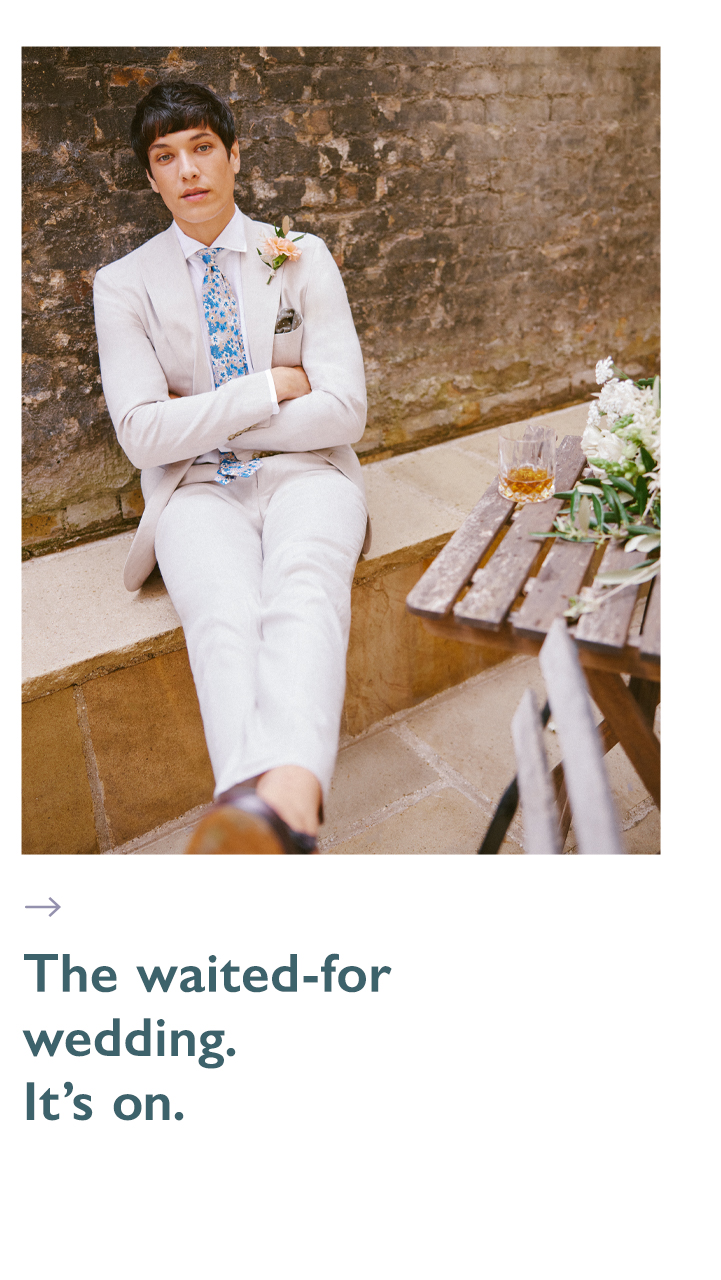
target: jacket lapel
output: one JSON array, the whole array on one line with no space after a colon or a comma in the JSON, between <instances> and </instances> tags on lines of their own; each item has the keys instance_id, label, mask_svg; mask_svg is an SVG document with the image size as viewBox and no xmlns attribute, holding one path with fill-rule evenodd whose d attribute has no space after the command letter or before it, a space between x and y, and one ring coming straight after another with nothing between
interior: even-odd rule
<instances>
[{"instance_id":1,"label":"jacket lapel","mask_svg":"<svg viewBox=\"0 0 721 1280\"><path fill-rule=\"evenodd\" d=\"M212 390L212 380L205 351L195 296L184 254L172 226L144 246L149 252L142 254L142 274L149 297L158 319L160 327L175 350L192 352L193 370L193 394Z\"/></svg>"},{"instance_id":2,"label":"jacket lapel","mask_svg":"<svg viewBox=\"0 0 721 1280\"><path fill-rule=\"evenodd\" d=\"M246 252L241 254L241 275L245 324L253 367L256 373L271 367L274 332L280 297L280 272L276 273L270 284L267 283L270 272L257 253L262 232L271 230L270 226L253 221L242 213L247 245Z\"/></svg>"}]
</instances>

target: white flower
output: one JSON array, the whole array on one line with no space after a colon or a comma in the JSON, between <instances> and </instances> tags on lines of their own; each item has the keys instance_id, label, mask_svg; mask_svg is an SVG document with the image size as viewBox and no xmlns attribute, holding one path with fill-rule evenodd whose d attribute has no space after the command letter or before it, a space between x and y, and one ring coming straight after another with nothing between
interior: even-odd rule
<instances>
[{"instance_id":1,"label":"white flower","mask_svg":"<svg viewBox=\"0 0 721 1280\"><path fill-rule=\"evenodd\" d=\"M587 457L617 463L625 456L626 442L611 431L602 431L594 426L587 426L582 438L582 448Z\"/></svg>"},{"instance_id":2,"label":"white flower","mask_svg":"<svg viewBox=\"0 0 721 1280\"><path fill-rule=\"evenodd\" d=\"M647 405L652 407L652 394L650 390L641 390L629 379L620 380L613 377L603 388L598 399L599 409L609 417L609 427L617 418L631 414L636 414Z\"/></svg>"},{"instance_id":3,"label":"white flower","mask_svg":"<svg viewBox=\"0 0 721 1280\"><path fill-rule=\"evenodd\" d=\"M613 363L612 357L607 358L597 362L595 371L596 381L598 385L604 384L612 377Z\"/></svg>"},{"instance_id":4,"label":"white flower","mask_svg":"<svg viewBox=\"0 0 721 1280\"><path fill-rule=\"evenodd\" d=\"M594 403L589 407L587 419L587 427L592 427L599 428L601 423L601 415L597 404Z\"/></svg>"}]
</instances>

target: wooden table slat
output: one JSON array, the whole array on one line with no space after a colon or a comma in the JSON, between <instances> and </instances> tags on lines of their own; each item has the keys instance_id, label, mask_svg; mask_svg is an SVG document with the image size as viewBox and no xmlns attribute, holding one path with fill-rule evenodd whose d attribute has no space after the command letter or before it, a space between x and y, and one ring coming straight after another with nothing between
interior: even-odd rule
<instances>
[{"instance_id":1,"label":"wooden table slat","mask_svg":"<svg viewBox=\"0 0 721 1280\"><path fill-rule=\"evenodd\" d=\"M599 606L595 611L582 615L576 629L576 639L581 644L600 649L620 650L624 648L639 586L630 585ZM599 569L600 573L632 568L646 560L645 554L638 552L624 552L623 547L611 542L607 548Z\"/></svg>"},{"instance_id":2,"label":"wooden table slat","mask_svg":"<svg viewBox=\"0 0 721 1280\"><path fill-rule=\"evenodd\" d=\"M517 632L527 635L545 635L556 617L563 614L568 607L569 598L578 593L596 549L596 543L556 541L536 577L524 603L518 611L510 615L509 620Z\"/></svg>"},{"instance_id":3,"label":"wooden table slat","mask_svg":"<svg viewBox=\"0 0 721 1280\"><path fill-rule=\"evenodd\" d=\"M661 599L661 571L652 582L641 635L640 653L643 658L655 661L660 661L660 621Z\"/></svg>"},{"instance_id":4,"label":"wooden table slat","mask_svg":"<svg viewBox=\"0 0 721 1280\"><path fill-rule=\"evenodd\" d=\"M530 503L525 506L486 566L475 573L470 591L454 608L454 615L458 620L480 628L497 629L503 621L543 548L542 540L530 537L531 532L544 532L550 530L557 515L563 505L563 500L552 498L542 503ZM556 488L560 491L568 490L574 485L586 464L579 437L566 436L558 452L556 474Z\"/></svg>"},{"instance_id":5,"label":"wooden table slat","mask_svg":"<svg viewBox=\"0 0 721 1280\"><path fill-rule=\"evenodd\" d=\"M447 616L460 592L470 579L476 567L497 534L513 511L514 503L502 497L498 491L498 477L495 477L473 510L432 563L409 594L406 603L410 612L423 617L436 618Z\"/></svg>"}]
</instances>

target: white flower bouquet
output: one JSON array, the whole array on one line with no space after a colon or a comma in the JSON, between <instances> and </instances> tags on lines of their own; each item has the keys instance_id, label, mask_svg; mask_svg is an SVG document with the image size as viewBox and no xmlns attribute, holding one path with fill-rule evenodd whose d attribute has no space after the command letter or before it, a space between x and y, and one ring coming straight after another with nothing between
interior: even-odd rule
<instances>
[{"instance_id":1,"label":"white flower bouquet","mask_svg":"<svg viewBox=\"0 0 721 1280\"><path fill-rule=\"evenodd\" d=\"M605 480L622 477L635 486L638 478L647 477L647 502L644 506L644 516L647 505L660 490L660 378L635 381L616 369L609 357L597 363L596 380L603 388L596 401L589 409L586 429L582 439L582 446L595 476Z\"/></svg>"},{"instance_id":2,"label":"white flower bouquet","mask_svg":"<svg viewBox=\"0 0 721 1280\"><path fill-rule=\"evenodd\" d=\"M596 381L603 388L590 408L581 446L589 462L583 477L570 492L553 495L567 500L570 505L558 515L551 533L532 536L560 538L567 541L604 542L611 539L624 544L624 550L645 553L646 559L632 569L598 574L592 588L583 588L579 597L571 598L566 616L574 618L594 609L612 593L605 588L620 590L632 583L638 584L656 576L660 567L661 516L660 445L660 378L635 380L614 365L611 356L596 364Z\"/></svg>"}]
</instances>

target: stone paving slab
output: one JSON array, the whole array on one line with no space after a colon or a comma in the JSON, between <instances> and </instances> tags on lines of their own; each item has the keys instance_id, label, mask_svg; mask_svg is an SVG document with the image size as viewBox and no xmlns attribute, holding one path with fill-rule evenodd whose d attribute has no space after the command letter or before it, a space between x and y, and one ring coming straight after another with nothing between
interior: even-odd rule
<instances>
[{"instance_id":1,"label":"stone paving slab","mask_svg":"<svg viewBox=\"0 0 721 1280\"><path fill-rule=\"evenodd\" d=\"M510 722L527 686L534 688L540 708L545 703L545 687L538 662L534 657L517 656L487 673L487 677L477 682L468 682L452 691L459 695L417 708L406 722L413 731L480 793L493 809L515 772L515 758L510 731ZM555 734L546 734L546 749L550 767L554 767L561 755Z\"/></svg>"},{"instance_id":2,"label":"stone paving slab","mask_svg":"<svg viewBox=\"0 0 721 1280\"><path fill-rule=\"evenodd\" d=\"M371 814L378 813L437 782L437 773L392 731L386 731L351 744L339 753L332 786L326 803L323 836L325 845L341 837L356 826L365 826Z\"/></svg>"},{"instance_id":3,"label":"stone paving slab","mask_svg":"<svg viewBox=\"0 0 721 1280\"><path fill-rule=\"evenodd\" d=\"M358 855L436 854L443 855L473 855L478 851L479 812L477 806L463 794L453 788L447 787L435 794L425 796L413 805L341 843L324 850L327 854Z\"/></svg>"}]
</instances>

